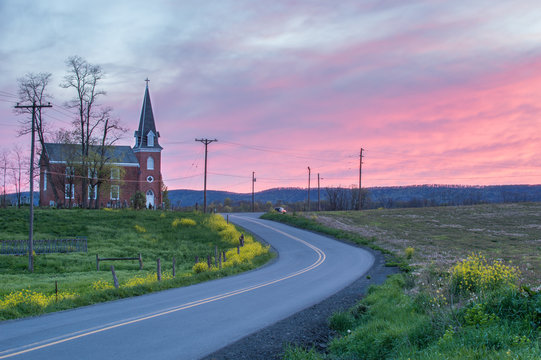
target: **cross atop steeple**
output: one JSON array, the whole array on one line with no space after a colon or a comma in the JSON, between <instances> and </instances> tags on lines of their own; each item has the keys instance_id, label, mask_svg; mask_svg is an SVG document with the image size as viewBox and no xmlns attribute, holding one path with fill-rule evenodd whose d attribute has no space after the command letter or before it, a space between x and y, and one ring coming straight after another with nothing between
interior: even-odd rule
<instances>
[{"instance_id":1,"label":"cross atop steeple","mask_svg":"<svg viewBox=\"0 0 541 360\"><path fill-rule=\"evenodd\" d=\"M159 144L158 139L160 135L156 128L150 98L148 84L149 80L147 77L146 82L146 86L140 120L138 130L134 133L135 141L134 152L143 151L141 150L147 151L152 150L157 151L161 151L162 148Z\"/></svg>"}]
</instances>

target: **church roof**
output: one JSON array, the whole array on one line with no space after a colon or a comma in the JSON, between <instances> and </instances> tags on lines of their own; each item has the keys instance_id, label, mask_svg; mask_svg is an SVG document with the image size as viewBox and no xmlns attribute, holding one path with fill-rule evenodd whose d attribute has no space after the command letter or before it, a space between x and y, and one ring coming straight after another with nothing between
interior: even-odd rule
<instances>
[{"instance_id":1,"label":"church roof","mask_svg":"<svg viewBox=\"0 0 541 360\"><path fill-rule=\"evenodd\" d=\"M50 162L55 163L55 162L59 163L76 162L81 152L81 146L78 144L45 143L45 152ZM107 146L105 152L105 156L107 161L115 165L134 166L138 166L139 164L138 160L133 150L130 146ZM90 151L93 152L98 152L101 148L98 146L91 146Z\"/></svg>"},{"instance_id":2,"label":"church roof","mask_svg":"<svg viewBox=\"0 0 541 360\"><path fill-rule=\"evenodd\" d=\"M136 144L133 149L136 151L144 149L154 149L161 150L162 148L158 142L159 134L156 130L156 128L152 108L149 92L148 81L147 81L141 114L138 130L135 132ZM148 135L151 131L154 136L154 144L148 144Z\"/></svg>"}]
</instances>

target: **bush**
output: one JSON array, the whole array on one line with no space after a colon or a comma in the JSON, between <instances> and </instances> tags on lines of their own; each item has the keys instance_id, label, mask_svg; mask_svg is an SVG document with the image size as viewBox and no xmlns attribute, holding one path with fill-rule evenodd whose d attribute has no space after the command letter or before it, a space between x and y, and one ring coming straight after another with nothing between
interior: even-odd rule
<instances>
[{"instance_id":1,"label":"bush","mask_svg":"<svg viewBox=\"0 0 541 360\"><path fill-rule=\"evenodd\" d=\"M204 262L198 262L192 267L192 271L196 273L196 274L199 273L207 271L209 268L208 269L208 264Z\"/></svg>"},{"instance_id":2,"label":"bush","mask_svg":"<svg viewBox=\"0 0 541 360\"><path fill-rule=\"evenodd\" d=\"M405 254L407 259L411 259L414 254L415 249L411 247L407 247L405 250Z\"/></svg>"},{"instance_id":3,"label":"bush","mask_svg":"<svg viewBox=\"0 0 541 360\"><path fill-rule=\"evenodd\" d=\"M131 204L132 208L136 210L143 209L146 207L146 196L140 191L136 191L136 193L134 193L130 199Z\"/></svg>"},{"instance_id":4,"label":"bush","mask_svg":"<svg viewBox=\"0 0 541 360\"><path fill-rule=\"evenodd\" d=\"M464 292L472 292L501 289L506 288L516 288L518 284L518 280L521 272L515 267L503 264L501 261L497 260L490 263L483 255L473 253L464 260L460 262L451 269L451 288L455 293Z\"/></svg>"}]
</instances>

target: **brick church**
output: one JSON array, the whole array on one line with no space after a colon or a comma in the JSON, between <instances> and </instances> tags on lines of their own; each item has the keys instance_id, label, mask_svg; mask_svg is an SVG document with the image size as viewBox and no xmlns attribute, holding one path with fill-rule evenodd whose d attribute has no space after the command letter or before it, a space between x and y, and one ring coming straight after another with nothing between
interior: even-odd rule
<instances>
[{"instance_id":1,"label":"brick church","mask_svg":"<svg viewBox=\"0 0 541 360\"><path fill-rule=\"evenodd\" d=\"M138 130L134 133L135 141L133 148L129 146L110 146L103 148L94 145L90 148L92 154L101 154L100 161L89 160L87 174L81 174L81 161L76 161L82 149L79 144L69 144L45 143L40 159L40 206L78 207L83 204L82 197L84 193L81 178L85 175L88 188L86 195L88 207L129 207L132 196L138 191L143 193L147 208L159 208L162 203L161 151L163 150L158 141L160 134L156 130L147 81Z\"/></svg>"}]
</instances>

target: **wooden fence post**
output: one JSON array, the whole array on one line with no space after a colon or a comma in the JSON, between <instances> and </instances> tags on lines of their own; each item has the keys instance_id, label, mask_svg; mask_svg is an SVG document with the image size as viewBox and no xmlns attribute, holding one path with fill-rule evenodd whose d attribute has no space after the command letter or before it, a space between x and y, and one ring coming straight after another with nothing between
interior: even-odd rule
<instances>
[{"instance_id":1,"label":"wooden fence post","mask_svg":"<svg viewBox=\"0 0 541 360\"><path fill-rule=\"evenodd\" d=\"M240 245L237 245L237 254L240 254Z\"/></svg>"},{"instance_id":2,"label":"wooden fence post","mask_svg":"<svg viewBox=\"0 0 541 360\"><path fill-rule=\"evenodd\" d=\"M173 277L176 277L176 260L175 256L173 256L172 265L172 273Z\"/></svg>"},{"instance_id":3,"label":"wooden fence post","mask_svg":"<svg viewBox=\"0 0 541 360\"><path fill-rule=\"evenodd\" d=\"M157 280L160 281L161 281L161 262L159 257L157 260Z\"/></svg>"},{"instance_id":4,"label":"wooden fence post","mask_svg":"<svg viewBox=\"0 0 541 360\"><path fill-rule=\"evenodd\" d=\"M217 267L218 263L217 265L218 259L218 249L216 245L215 247L215 255L214 259L215 267Z\"/></svg>"},{"instance_id":5,"label":"wooden fence post","mask_svg":"<svg viewBox=\"0 0 541 360\"><path fill-rule=\"evenodd\" d=\"M196 265L199 261L199 257L197 256L195 256L195 263Z\"/></svg>"},{"instance_id":6,"label":"wooden fence post","mask_svg":"<svg viewBox=\"0 0 541 360\"><path fill-rule=\"evenodd\" d=\"M221 271L222 267L222 258L220 253L219 260L219 268Z\"/></svg>"},{"instance_id":7,"label":"wooden fence post","mask_svg":"<svg viewBox=\"0 0 541 360\"><path fill-rule=\"evenodd\" d=\"M144 269L143 268L143 264L142 255L143 254L139 253L139 258L140 270Z\"/></svg>"},{"instance_id":8,"label":"wooden fence post","mask_svg":"<svg viewBox=\"0 0 541 360\"><path fill-rule=\"evenodd\" d=\"M224 262L228 261L226 259L226 251L223 251L223 262Z\"/></svg>"},{"instance_id":9,"label":"wooden fence post","mask_svg":"<svg viewBox=\"0 0 541 360\"><path fill-rule=\"evenodd\" d=\"M55 281L55 288L56 302L58 302L58 283L59 282Z\"/></svg>"},{"instance_id":10,"label":"wooden fence post","mask_svg":"<svg viewBox=\"0 0 541 360\"><path fill-rule=\"evenodd\" d=\"M99 257L97 253L96 256L96 270L99 271Z\"/></svg>"},{"instance_id":11,"label":"wooden fence post","mask_svg":"<svg viewBox=\"0 0 541 360\"><path fill-rule=\"evenodd\" d=\"M114 286L117 290L119 287L119 283L115 272L114 267L115 266L111 265L111 270L113 278Z\"/></svg>"},{"instance_id":12,"label":"wooden fence post","mask_svg":"<svg viewBox=\"0 0 541 360\"><path fill-rule=\"evenodd\" d=\"M207 263L209 270L211 267L211 256L209 255L207 255Z\"/></svg>"}]
</instances>

